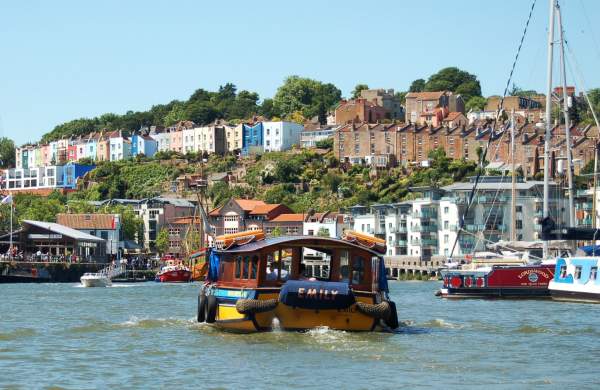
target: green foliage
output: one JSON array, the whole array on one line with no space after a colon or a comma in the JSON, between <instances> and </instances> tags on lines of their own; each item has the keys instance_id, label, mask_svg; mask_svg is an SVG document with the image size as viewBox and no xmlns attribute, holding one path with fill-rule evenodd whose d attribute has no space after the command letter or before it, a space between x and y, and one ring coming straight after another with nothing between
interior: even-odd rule
<instances>
[{"instance_id":1,"label":"green foliage","mask_svg":"<svg viewBox=\"0 0 600 390\"><path fill-rule=\"evenodd\" d=\"M317 148L324 149L333 149L334 143L334 142L333 138L326 138L328 139L321 140L316 142L315 145Z\"/></svg>"},{"instance_id":2,"label":"green foliage","mask_svg":"<svg viewBox=\"0 0 600 390\"><path fill-rule=\"evenodd\" d=\"M464 101L467 102L472 96L481 96L481 86L476 76L467 72L454 67L447 67L430 76L425 84L424 89L426 91L440 91L447 90L462 95Z\"/></svg>"},{"instance_id":3,"label":"green foliage","mask_svg":"<svg viewBox=\"0 0 600 390\"><path fill-rule=\"evenodd\" d=\"M409 92L421 92L425 90L425 83L426 83L424 79L417 79L412 82L409 88Z\"/></svg>"},{"instance_id":4,"label":"green foliage","mask_svg":"<svg viewBox=\"0 0 600 390\"><path fill-rule=\"evenodd\" d=\"M318 231L317 232L317 236L322 237L328 237L330 236L329 231L328 229L324 227L320 227Z\"/></svg>"},{"instance_id":5,"label":"green foliage","mask_svg":"<svg viewBox=\"0 0 600 390\"><path fill-rule=\"evenodd\" d=\"M37 195L22 193L14 194L14 215L13 220L15 224L25 220L31 220L51 222L56 222L56 214L65 212L65 208L64 204L66 199L63 195L54 190L48 197ZM10 218L9 213L2 214L3 219ZM8 207L6 211L11 212Z\"/></svg>"},{"instance_id":6,"label":"green foliage","mask_svg":"<svg viewBox=\"0 0 600 390\"><path fill-rule=\"evenodd\" d=\"M535 96L540 94L537 91L533 90L524 90L519 87L513 83L511 90L509 92L509 96L513 96L530 97Z\"/></svg>"},{"instance_id":7,"label":"green foliage","mask_svg":"<svg viewBox=\"0 0 600 390\"><path fill-rule=\"evenodd\" d=\"M163 255L168 250L169 246L169 234L167 229L163 228L159 232L156 238L154 247L160 255Z\"/></svg>"},{"instance_id":8,"label":"green foliage","mask_svg":"<svg viewBox=\"0 0 600 390\"><path fill-rule=\"evenodd\" d=\"M278 237L282 235L282 229L278 226L277 226L272 230L271 235L273 237Z\"/></svg>"},{"instance_id":9,"label":"green foliage","mask_svg":"<svg viewBox=\"0 0 600 390\"><path fill-rule=\"evenodd\" d=\"M487 101L487 99L483 97L479 96L473 96L466 102L465 107L467 112L472 110L475 111L481 111L485 108Z\"/></svg>"},{"instance_id":10,"label":"green foliage","mask_svg":"<svg viewBox=\"0 0 600 390\"><path fill-rule=\"evenodd\" d=\"M352 98L355 99L360 97L363 90L368 90L369 88L370 87L366 84L357 84L354 89L352 93Z\"/></svg>"},{"instance_id":11,"label":"green foliage","mask_svg":"<svg viewBox=\"0 0 600 390\"><path fill-rule=\"evenodd\" d=\"M327 111L340 101L341 97L341 91L331 83L325 84L319 81L308 78L304 78L297 76L289 76L285 80L283 85L279 87L273 99L273 106L275 113L281 116L287 116L297 111L301 112L304 117L310 118L318 116L323 123L326 116Z\"/></svg>"},{"instance_id":12,"label":"green foliage","mask_svg":"<svg viewBox=\"0 0 600 390\"><path fill-rule=\"evenodd\" d=\"M15 166L15 146L14 141L3 136L0 140L0 168L7 168Z\"/></svg>"}]
</instances>

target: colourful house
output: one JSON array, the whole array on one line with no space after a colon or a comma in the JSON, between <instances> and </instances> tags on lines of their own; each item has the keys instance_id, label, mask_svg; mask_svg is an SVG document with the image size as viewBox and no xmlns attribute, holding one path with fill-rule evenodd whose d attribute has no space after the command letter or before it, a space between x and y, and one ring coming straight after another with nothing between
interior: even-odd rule
<instances>
[{"instance_id":1,"label":"colourful house","mask_svg":"<svg viewBox=\"0 0 600 390\"><path fill-rule=\"evenodd\" d=\"M242 155L247 155L252 154L259 153L263 151L263 124L264 123L260 122L253 125L247 124L243 125L243 135Z\"/></svg>"}]
</instances>

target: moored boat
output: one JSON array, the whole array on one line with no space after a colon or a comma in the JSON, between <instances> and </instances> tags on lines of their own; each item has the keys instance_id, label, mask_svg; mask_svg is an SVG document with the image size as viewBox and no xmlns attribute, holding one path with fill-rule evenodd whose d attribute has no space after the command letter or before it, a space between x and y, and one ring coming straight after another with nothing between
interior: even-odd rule
<instances>
[{"instance_id":1,"label":"moored boat","mask_svg":"<svg viewBox=\"0 0 600 390\"><path fill-rule=\"evenodd\" d=\"M470 270L459 270L447 272L443 278L443 286L437 294L444 298L550 298L548 286L554 275L554 264L540 264L538 265L497 265Z\"/></svg>"},{"instance_id":2,"label":"moored boat","mask_svg":"<svg viewBox=\"0 0 600 390\"><path fill-rule=\"evenodd\" d=\"M215 248L211 248L208 255L209 267L208 281L202 288L198 297L198 321L210 323L223 330L246 332L270 331L276 319L283 330L305 330L320 327L350 331L371 331L398 328L398 322L395 304L389 300L387 282L382 255L385 251L385 241L370 237L362 237L358 240L350 234L344 239L309 236L288 236L265 238L261 230L215 237ZM322 255L323 265L318 275L308 275L304 263L304 249L309 249ZM383 244L384 252L374 250Z\"/></svg>"},{"instance_id":3,"label":"moored boat","mask_svg":"<svg viewBox=\"0 0 600 390\"><path fill-rule=\"evenodd\" d=\"M594 256L577 256L569 258L561 258L557 259L554 277L549 286L550 293L553 300L592 303L600 303L600 282L598 279L598 265L600 261L600 257Z\"/></svg>"},{"instance_id":4,"label":"moored boat","mask_svg":"<svg viewBox=\"0 0 600 390\"><path fill-rule=\"evenodd\" d=\"M155 279L157 282L168 283L179 283L190 282L192 279L192 272L186 266L180 265L169 265L162 267L160 271L157 274Z\"/></svg>"}]
</instances>

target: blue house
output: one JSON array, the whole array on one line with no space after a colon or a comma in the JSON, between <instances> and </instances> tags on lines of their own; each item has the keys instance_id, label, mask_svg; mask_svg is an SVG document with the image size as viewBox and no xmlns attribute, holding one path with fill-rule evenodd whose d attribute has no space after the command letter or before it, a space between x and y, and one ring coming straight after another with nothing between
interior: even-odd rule
<instances>
[{"instance_id":1,"label":"blue house","mask_svg":"<svg viewBox=\"0 0 600 390\"><path fill-rule=\"evenodd\" d=\"M158 152L158 142L153 138L147 135L142 135L134 133L131 139L131 155L135 156L139 154L142 154L148 157L151 157Z\"/></svg>"},{"instance_id":2,"label":"blue house","mask_svg":"<svg viewBox=\"0 0 600 390\"><path fill-rule=\"evenodd\" d=\"M92 170L97 166L93 165L83 165L75 163L69 163L64 165L63 170L63 184L64 188L71 189L76 189L77 180L88 172Z\"/></svg>"},{"instance_id":3,"label":"blue house","mask_svg":"<svg viewBox=\"0 0 600 390\"><path fill-rule=\"evenodd\" d=\"M246 155L259 153L263 151L263 126L262 121L254 125L250 125L244 124L242 132L242 155L246 156Z\"/></svg>"}]
</instances>

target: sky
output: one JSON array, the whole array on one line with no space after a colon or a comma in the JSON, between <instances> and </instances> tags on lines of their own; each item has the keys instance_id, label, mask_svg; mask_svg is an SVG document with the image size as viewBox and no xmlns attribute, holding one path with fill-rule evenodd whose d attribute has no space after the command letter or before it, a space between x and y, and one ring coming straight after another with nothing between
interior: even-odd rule
<instances>
[{"instance_id":1,"label":"sky","mask_svg":"<svg viewBox=\"0 0 600 390\"><path fill-rule=\"evenodd\" d=\"M502 94L531 4L530 0L387 1L319 0L288 1L274 0L257 1L107 0L91 2L58 0L46 1L21 0L0 2L0 135L14 139L18 145L37 140L56 125L79 117L91 117L110 112L121 114L129 110L147 110L153 105L186 99L198 88L213 90L230 81L239 88L258 92L261 98L272 97L286 76L294 74L333 83L347 96L357 83L367 83L370 87L406 90L414 79L427 77L445 66L456 66L478 76L484 95ZM587 88L600 87L600 26L594 23L600 16L600 0L561 0L566 34ZM514 76L514 84L526 89L545 90L548 0L537 0L531 23Z\"/></svg>"}]
</instances>

